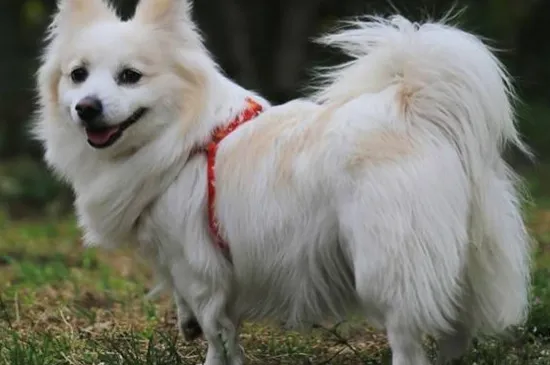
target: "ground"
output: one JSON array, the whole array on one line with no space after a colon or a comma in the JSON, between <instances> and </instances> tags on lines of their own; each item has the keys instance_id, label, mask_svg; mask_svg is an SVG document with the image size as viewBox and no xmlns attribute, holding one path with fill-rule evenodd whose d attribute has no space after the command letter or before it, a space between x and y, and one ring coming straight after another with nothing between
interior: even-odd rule
<instances>
[{"instance_id":1,"label":"ground","mask_svg":"<svg viewBox=\"0 0 550 365\"><path fill-rule=\"evenodd\" d=\"M6 214L0 213L0 365L122 364L197 365L204 359L205 345L201 340L190 344L184 342L175 329L175 311L168 295L152 302L145 299L144 294L151 288L152 280L148 269L127 252L105 252L82 247L80 233L73 218L57 219L8 219ZM465 364L489 365L550 364L550 188L545 188L550 180L550 174L539 170L525 172L536 203L526 206L528 224L538 243L535 255L534 282L531 313L525 326L513 330L504 339L479 339L467 357ZM310 364L389 364L390 353L384 336L369 329L366 323L355 321L335 327L328 326L307 334L281 331L265 324L246 324L242 337L249 365ZM433 347L427 341L427 345L433 355Z\"/></svg>"}]
</instances>

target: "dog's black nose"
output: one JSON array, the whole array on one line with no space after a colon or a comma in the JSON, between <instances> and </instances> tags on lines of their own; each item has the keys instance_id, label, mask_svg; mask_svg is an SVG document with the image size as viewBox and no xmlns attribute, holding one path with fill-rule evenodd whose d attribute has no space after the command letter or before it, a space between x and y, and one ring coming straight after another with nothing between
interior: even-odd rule
<instances>
[{"instance_id":1,"label":"dog's black nose","mask_svg":"<svg viewBox=\"0 0 550 365\"><path fill-rule=\"evenodd\" d=\"M85 97L76 104L75 108L79 117L83 122L88 123L92 122L102 115L103 111L103 107L101 101L94 97Z\"/></svg>"}]
</instances>

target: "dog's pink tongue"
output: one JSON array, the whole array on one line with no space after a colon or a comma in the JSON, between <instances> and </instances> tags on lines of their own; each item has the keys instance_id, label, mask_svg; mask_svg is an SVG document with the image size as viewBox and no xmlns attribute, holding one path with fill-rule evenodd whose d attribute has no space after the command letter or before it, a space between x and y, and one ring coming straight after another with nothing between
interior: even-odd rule
<instances>
[{"instance_id":1,"label":"dog's pink tongue","mask_svg":"<svg viewBox=\"0 0 550 365\"><path fill-rule=\"evenodd\" d=\"M117 127L113 127L115 128L111 128L94 131L92 130L88 130L86 131L88 139L93 143L99 145L101 145L107 143L112 136L117 133L118 129Z\"/></svg>"}]
</instances>

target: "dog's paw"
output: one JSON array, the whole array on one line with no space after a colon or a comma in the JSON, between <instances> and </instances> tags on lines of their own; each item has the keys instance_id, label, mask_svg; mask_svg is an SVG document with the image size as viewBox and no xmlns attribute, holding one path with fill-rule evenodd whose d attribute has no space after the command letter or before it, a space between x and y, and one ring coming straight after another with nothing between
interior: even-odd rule
<instances>
[{"instance_id":1,"label":"dog's paw","mask_svg":"<svg viewBox=\"0 0 550 365\"><path fill-rule=\"evenodd\" d=\"M202 329L196 318L193 317L188 320L180 324L181 333L186 341L193 341L199 338L202 334Z\"/></svg>"}]
</instances>

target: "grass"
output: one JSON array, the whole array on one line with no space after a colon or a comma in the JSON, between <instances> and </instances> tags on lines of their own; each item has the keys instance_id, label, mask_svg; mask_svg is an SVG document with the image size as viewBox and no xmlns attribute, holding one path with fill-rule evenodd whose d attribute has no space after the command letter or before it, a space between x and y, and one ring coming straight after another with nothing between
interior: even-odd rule
<instances>
[{"instance_id":1,"label":"grass","mask_svg":"<svg viewBox=\"0 0 550 365\"><path fill-rule=\"evenodd\" d=\"M11 220L0 212L0 364L21 365L123 364L194 365L203 362L206 347L204 342L185 343L176 331L173 305L168 296L152 303L143 297L152 284L149 270L126 252L104 252L82 247L74 219ZM538 205L529 208L529 225L538 242L531 313L525 326L514 330L506 338L478 340L464 363L482 365L541 365L550 363L550 193L549 186L550 174L543 171L528 171L528 177ZM241 337L249 364L275 365L292 364L389 364L390 353L384 336L369 329L367 324L358 321L340 326L314 330L311 334L284 332L264 324L246 324ZM433 354L434 348L428 343L429 350Z\"/></svg>"}]
</instances>

